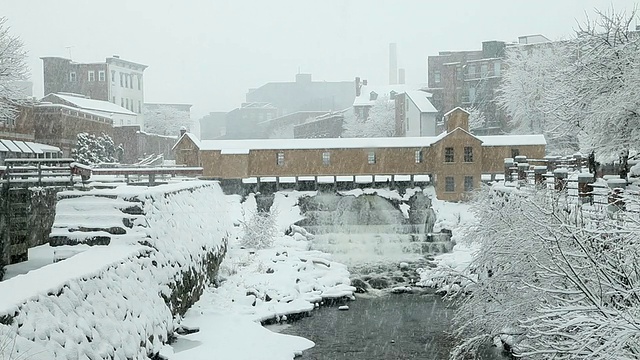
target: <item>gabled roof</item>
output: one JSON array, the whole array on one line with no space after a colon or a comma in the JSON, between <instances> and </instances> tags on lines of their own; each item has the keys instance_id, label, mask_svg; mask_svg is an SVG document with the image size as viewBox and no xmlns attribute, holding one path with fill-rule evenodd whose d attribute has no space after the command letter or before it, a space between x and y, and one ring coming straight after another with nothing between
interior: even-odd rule
<instances>
[{"instance_id":1,"label":"gabled roof","mask_svg":"<svg viewBox=\"0 0 640 360\"><path fill-rule=\"evenodd\" d=\"M429 99L433 94L418 90L412 90L410 91L406 91L405 93L422 113L437 113L438 111L433 105Z\"/></svg>"},{"instance_id":2,"label":"gabled roof","mask_svg":"<svg viewBox=\"0 0 640 360\"><path fill-rule=\"evenodd\" d=\"M449 111L442 116L446 117L449 116L451 114L456 111L462 111L469 115L471 113L466 110L460 107L457 107Z\"/></svg>"},{"instance_id":3,"label":"gabled roof","mask_svg":"<svg viewBox=\"0 0 640 360\"><path fill-rule=\"evenodd\" d=\"M64 102L72 105L78 108L83 109L98 111L109 113L114 113L137 116L137 114L116 104L110 102L99 100L90 99L85 97L69 94L51 93L44 97L42 101L49 101L53 100L52 97L58 98Z\"/></svg>"},{"instance_id":4,"label":"gabled roof","mask_svg":"<svg viewBox=\"0 0 640 360\"><path fill-rule=\"evenodd\" d=\"M182 140L185 137L192 141L199 149L203 150L203 148L201 144L201 142L194 134L187 132L186 132L178 139L172 148L172 152L176 147Z\"/></svg>"},{"instance_id":5,"label":"gabled roof","mask_svg":"<svg viewBox=\"0 0 640 360\"><path fill-rule=\"evenodd\" d=\"M61 150L59 148L54 146L38 143L27 141L11 140L5 139L0 139L0 152L26 153L29 154L33 153L37 154L41 154L45 152L58 152Z\"/></svg>"}]
</instances>

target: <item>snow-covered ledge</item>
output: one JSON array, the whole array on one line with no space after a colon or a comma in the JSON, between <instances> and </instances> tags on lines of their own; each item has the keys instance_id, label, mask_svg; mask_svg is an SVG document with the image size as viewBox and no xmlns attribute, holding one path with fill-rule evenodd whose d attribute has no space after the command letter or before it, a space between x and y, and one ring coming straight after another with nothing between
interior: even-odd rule
<instances>
[{"instance_id":1,"label":"snow-covered ledge","mask_svg":"<svg viewBox=\"0 0 640 360\"><path fill-rule=\"evenodd\" d=\"M128 202L137 202L143 212L123 234L112 235L108 245L95 246L70 258L0 283L0 332L16 338L16 352L30 358L55 359L84 358L145 358L158 352L173 333L176 320L199 298L207 284L214 278L226 249L228 228L224 195L216 182L190 182L149 188L125 186L114 189L61 194L58 208L65 208L53 225L59 230L73 227L72 220L87 217L92 219L89 228L99 229L114 218L110 215L101 220L100 212L113 215Z\"/></svg>"}]
</instances>

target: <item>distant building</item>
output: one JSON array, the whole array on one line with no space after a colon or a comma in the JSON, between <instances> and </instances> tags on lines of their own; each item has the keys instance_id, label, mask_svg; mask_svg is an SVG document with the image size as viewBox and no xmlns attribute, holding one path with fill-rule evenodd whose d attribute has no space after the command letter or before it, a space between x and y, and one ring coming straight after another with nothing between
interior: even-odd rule
<instances>
[{"instance_id":1,"label":"distant building","mask_svg":"<svg viewBox=\"0 0 640 360\"><path fill-rule=\"evenodd\" d=\"M311 74L296 74L296 82L270 82L256 89L250 89L246 96L247 103L269 103L278 109L277 116L281 116L301 111L333 111L345 109L352 105L354 98L353 82L349 81L334 82L320 81L312 81Z\"/></svg>"},{"instance_id":2,"label":"distant building","mask_svg":"<svg viewBox=\"0 0 640 360\"><path fill-rule=\"evenodd\" d=\"M488 41L482 42L482 50L460 51L441 51L437 56L428 56L428 86L425 90L433 94L433 103L439 112L439 119L447 112L457 107L469 109L475 108L484 114L486 122L483 126L477 129L471 129L472 132L480 134L493 134L500 133L506 129L508 120L507 115L496 105L497 90L501 82L503 72L505 71L504 60L507 48L511 46L530 44L536 44L550 42L547 38L541 35L520 36L517 44L512 44L501 41Z\"/></svg>"},{"instance_id":3,"label":"distant building","mask_svg":"<svg viewBox=\"0 0 640 360\"><path fill-rule=\"evenodd\" d=\"M355 83L355 97L352 106L356 117L361 120L366 120L369 116L369 111L379 99L385 99L389 101L395 101L397 94L401 93L412 87L404 84L374 86L369 84L365 81L360 82L360 78L356 78Z\"/></svg>"},{"instance_id":4,"label":"distant building","mask_svg":"<svg viewBox=\"0 0 640 360\"><path fill-rule=\"evenodd\" d=\"M224 136L226 132L225 124L226 112L211 112L199 120L200 126L200 135L203 140L210 140L218 138Z\"/></svg>"},{"instance_id":5,"label":"distant building","mask_svg":"<svg viewBox=\"0 0 640 360\"><path fill-rule=\"evenodd\" d=\"M260 128L264 138L275 139L290 139L295 137L294 132L294 128L297 126L314 121L316 117L324 115L328 113L327 111L299 111L268 120L256 124Z\"/></svg>"},{"instance_id":6,"label":"distant building","mask_svg":"<svg viewBox=\"0 0 640 360\"><path fill-rule=\"evenodd\" d=\"M121 59L115 55L106 59L105 62L87 63L78 63L61 57L42 57L44 80L44 94L57 93L70 93L81 94L95 100L108 101L138 114L136 125L144 126L144 120L142 116L142 105L144 101L144 86L143 73L148 66Z\"/></svg>"},{"instance_id":7,"label":"distant building","mask_svg":"<svg viewBox=\"0 0 640 360\"><path fill-rule=\"evenodd\" d=\"M421 136L437 136L442 131L438 131L436 118L437 118L438 111L430 101L432 94L423 91L413 90L409 90L395 96L395 104L396 136L416 137Z\"/></svg>"},{"instance_id":8,"label":"distant building","mask_svg":"<svg viewBox=\"0 0 640 360\"><path fill-rule=\"evenodd\" d=\"M337 138L341 137L343 132L344 116L344 111L351 111L351 109L346 109L346 110L328 113L324 115L318 116L311 121L296 125L293 128L294 138L298 139L305 138L311 139L312 138Z\"/></svg>"},{"instance_id":9,"label":"distant building","mask_svg":"<svg viewBox=\"0 0 640 360\"><path fill-rule=\"evenodd\" d=\"M54 94L49 94L42 99L42 102L46 102L56 104L60 104L92 112L101 116L111 118L114 126L136 125L138 114L122 107L107 101L91 99L79 94L61 93Z\"/></svg>"},{"instance_id":10,"label":"distant building","mask_svg":"<svg viewBox=\"0 0 640 360\"><path fill-rule=\"evenodd\" d=\"M261 130L256 124L276 118L279 110L271 104L259 102L261 103L243 103L240 108L235 109L225 115L225 125L226 133L224 136L225 139L250 139L263 138L264 136Z\"/></svg>"}]
</instances>

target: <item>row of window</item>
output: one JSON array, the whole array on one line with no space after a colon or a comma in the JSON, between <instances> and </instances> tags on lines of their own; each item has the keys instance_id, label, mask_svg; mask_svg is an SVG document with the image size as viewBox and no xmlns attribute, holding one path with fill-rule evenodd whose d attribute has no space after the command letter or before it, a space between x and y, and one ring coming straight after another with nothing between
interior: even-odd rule
<instances>
[{"instance_id":1,"label":"row of window","mask_svg":"<svg viewBox=\"0 0 640 360\"><path fill-rule=\"evenodd\" d=\"M285 156L284 152L278 152L276 155L276 165L283 166L285 162ZM323 152L322 157L323 165L331 165L331 152ZM376 164L376 154L373 150L367 153L367 160L368 164ZM423 152L420 150L415 150L415 163L422 163L424 159L423 156Z\"/></svg>"},{"instance_id":2,"label":"row of window","mask_svg":"<svg viewBox=\"0 0 640 360\"><path fill-rule=\"evenodd\" d=\"M96 71L92 70L89 70L87 74L87 79L90 83L96 81ZM101 70L99 71L98 72L98 81L102 82L106 81L106 76L105 71ZM71 71L69 74L69 81L72 82L76 82L77 80L77 75L75 71Z\"/></svg>"},{"instance_id":3,"label":"row of window","mask_svg":"<svg viewBox=\"0 0 640 360\"><path fill-rule=\"evenodd\" d=\"M137 105L137 112L135 108L135 103L133 99L123 98L121 98L121 107L123 107L133 112L142 113L141 106L141 102L142 101L138 100ZM114 95L112 98L112 101L115 105L116 101L116 97Z\"/></svg>"},{"instance_id":4,"label":"row of window","mask_svg":"<svg viewBox=\"0 0 640 360\"><path fill-rule=\"evenodd\" d=\"M454 148L452 147L447 147L445 148L444 157L444 162L447 163L451 163L455 162L455 155ZM473 148L471 147L464 147L464 162L468 163L473 162Z\"/></svg>"},{"instance_id":5,"label":"row of window","mask_svg":"<svg viewBox=\"0 0 640 360\"><path fill-rule=\"evenodd\" d=\"M449 177L445 177L445 192L455 192L455 181L454 177L448 176ZM474 187L473 182L473 176L465 176L464 179L464 190L465 192L472 191Z\"/></svg>"},{"instance_id":6,"label":"row of window","mask_svg":"<svg viewBox=\"0 0 640 360\"><path fill-rule=\"evenodd\" d=\"M136 80L137 86L137 90L142 90L142 75L125 74L127 73L119 73L120 77L120 87L131 88L129 89L134 89L134 77ZM111 80L112 84L116 84L116 71L111 69Z\"/></svg>"}]
</instances>

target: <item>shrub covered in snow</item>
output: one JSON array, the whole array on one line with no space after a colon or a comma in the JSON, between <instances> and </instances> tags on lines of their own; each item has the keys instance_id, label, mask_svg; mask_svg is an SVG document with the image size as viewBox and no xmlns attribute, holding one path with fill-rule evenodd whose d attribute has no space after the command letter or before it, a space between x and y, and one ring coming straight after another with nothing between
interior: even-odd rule
<instances>
[{"instance_id":1,"label":"shrub covered in snow","mask_svg":"<svg viewBox=\"0 0 640 360\"><path fill-rule=\"evenodd\" d=\"M246 248L261 249L271 247L278 232L277 221L277 210L266 211L258 210L249 214L248 219L241 221L243 233L240 245Z\"/></svg>"},{"instance_id":2,"label":"shrub covered in snow","mask_svg":"<svg viewBox=\"0 0 640 360\"><path fill-rule=\"evenodd\" d=\"M121 145L116 147L111 137L104 133L99 136L86 133L79 133L77 136L76 146L73 150L73 156L76 162L87 165L92 165L102 163L117 163L122 157L124 150Z\"/></svg>"}]
</instances>

